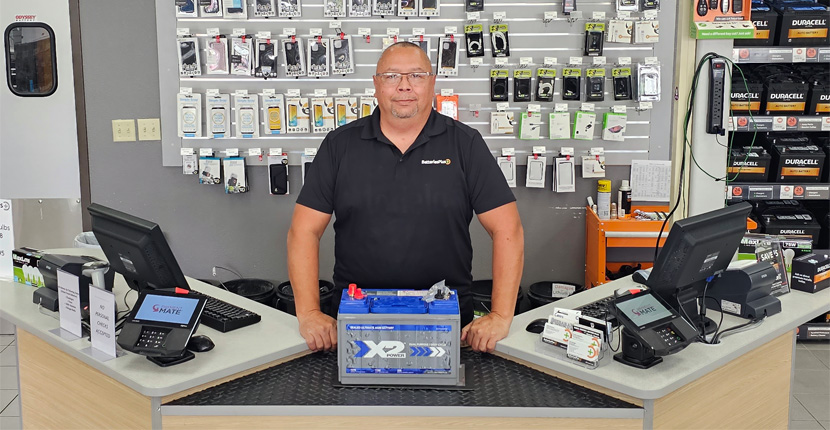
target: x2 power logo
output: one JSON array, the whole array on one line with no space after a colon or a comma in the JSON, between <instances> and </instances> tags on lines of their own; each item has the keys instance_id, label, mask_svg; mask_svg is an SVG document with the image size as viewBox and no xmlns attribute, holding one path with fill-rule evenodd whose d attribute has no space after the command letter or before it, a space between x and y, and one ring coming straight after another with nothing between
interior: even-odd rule
<instances>
[{"instance_id":1,"label":"x2 power logo","mask_svg":"<svg viewBox=\"0 0 830 430\"><path fill-rule=\"evenodd\" d=\"M406 358L405 345L403 342L389 340L377 342L366 340L359 340L354 342L360 349L355 355L356 358L371 358L375 357L384 358ZM441 357L445 355L447 351L441 347L414 346L410 346L412 357Z\"/></svg>"}]
</instances>

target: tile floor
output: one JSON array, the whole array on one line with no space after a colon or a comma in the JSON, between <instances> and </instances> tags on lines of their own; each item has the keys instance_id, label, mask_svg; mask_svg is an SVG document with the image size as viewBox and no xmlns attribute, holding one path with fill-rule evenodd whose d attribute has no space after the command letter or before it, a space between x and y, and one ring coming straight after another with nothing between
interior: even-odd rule
<instances>
[{"instance_id":1,"label":"tile floor","mask_svg":"<svg viewBox=\"0 0 830 430\"><path fill-rule=\"evenodd\" d=\"M798 342L796 349L795 377L790 404L790 430L830 430L830 342ZM14 335L0 335L0 430L12 430L21 428L21 419L17 369L17 348Z\"/></svg>"}]
</instances>

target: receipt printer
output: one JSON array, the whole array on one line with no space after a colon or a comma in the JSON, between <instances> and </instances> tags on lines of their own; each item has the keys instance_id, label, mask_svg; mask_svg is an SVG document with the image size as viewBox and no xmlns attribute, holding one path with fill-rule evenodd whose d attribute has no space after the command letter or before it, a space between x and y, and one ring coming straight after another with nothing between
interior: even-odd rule
<instances>
[{"instance_id":1,"label":"receipt printer","mask_svg":"<svg viewBox=\"0 0 830 430\"><path fill-rule=\"evenodd\" d=\"M759 262L742 268L726 270L713 280L708 289L707 295L718 301L723 312L749 319L759 318L773 315L781 311L781 304L779 300L771 295L773 282L776 278L776 271L770 262Z\"/></svg>"},{"instance_id":2,"label":"receipt printer","mask_svg":"<svg viewBox=\"0 0 830 430\"><path fill-rule=\"evenodd\" d=\"M93 257L83 256L75 256L56 254L45 254L38 262L38 268L43 276L45 287L36 289L33 294L33 302L51 311L58 311L58 292L57 269L67 272L79 277L79 287L80 301L82 305L89 304L89 286L92 281L89 277L82 275L83 265L90 262L102 261ZM105 275L105 286L107 290L112 291L115 271L109 270Z\"/></svg>"}]
</instances>

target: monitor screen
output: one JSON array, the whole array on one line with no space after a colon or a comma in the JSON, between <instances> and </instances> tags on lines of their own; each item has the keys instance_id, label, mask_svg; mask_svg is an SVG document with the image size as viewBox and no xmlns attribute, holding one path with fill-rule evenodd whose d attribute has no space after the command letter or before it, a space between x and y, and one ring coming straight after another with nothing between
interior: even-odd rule
<instances>
[{"instance_id":1,"label":"monitor screen","mask_svg":"<svg viewBox=\"0 0 830 430\"><path fill-rule=\"evenodd\" d=\"M623 313L626 317L639 327L645 326L653 322L672 316L672 313L667 309L651 294L641 294L636 297L629 300L617 301L615 305L619 311Z\"/></svg>"},{"instance_id":2,"label":"monitor screen","mask_svg":"<svg viewBox=\"0 0 830 430\"><path fill-rule=\"evenodd\" d=\"M152 322L187 325L191 319L196 308L199 302L198 298L178 297L165 295L151 294L147 294L134 317L137 320Z\"/></svg>"}]
</instances>

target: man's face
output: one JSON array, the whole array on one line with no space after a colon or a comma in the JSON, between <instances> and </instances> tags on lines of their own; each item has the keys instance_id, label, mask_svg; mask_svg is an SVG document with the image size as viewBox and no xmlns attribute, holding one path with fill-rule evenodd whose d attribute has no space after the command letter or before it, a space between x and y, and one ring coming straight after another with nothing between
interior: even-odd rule
<instances>
[{"instance_id":1,"label":"man's face","mask_svg":"<svg viewBox=\"0 0 830 430\"><path fill-rule=\"evenodd\" d=\"M412 82L407 76L403 76L398 84L385 83L375 75L373 79L379 107L382 115L390 115L396 118L411 118L419 114L430 110L434 93L435 76L430 76L419 83ZM398 46L389 48L382 57L376 69L377 74L392 72L401 73L422 72L428 74L431 70L431 65L422 50L417 47L404 47Z\"/></svg>"}]
</instances>

